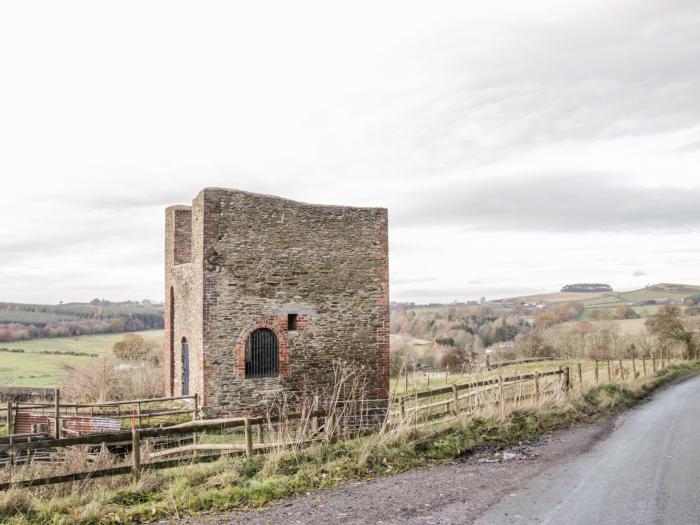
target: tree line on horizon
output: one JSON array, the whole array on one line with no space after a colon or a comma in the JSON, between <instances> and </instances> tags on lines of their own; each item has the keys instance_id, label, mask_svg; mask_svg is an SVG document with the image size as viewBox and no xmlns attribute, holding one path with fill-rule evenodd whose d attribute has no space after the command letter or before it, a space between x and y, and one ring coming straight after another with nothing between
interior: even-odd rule
<instances>
[{"instance_id":1,"label":"tree line on horizon","mask_svg":"<svg viewBox=\"0 0 700 525\"><path fill-rule=\"evenodd\" d=\"M101 301L97 303L54 305L42 305L11 303L0 303L0 342L18 341L46 337L50 338L113 333L132 332L153 329L162 329L164 324L162 307L128 303L111 303Z\"/></svg>"},{"instance_id":2,"label":"tree line on horizon","mask_svg":"<svg viewBox=\"0 0 700 525\"><path fill-rule=\"evenodd\" d=\"M607 284L603 283L576 283L574 284L568 284L562 287L560 292L581 293L597 293L612 292L613 290L611 286Z\"/></svg>"}]
</instances>

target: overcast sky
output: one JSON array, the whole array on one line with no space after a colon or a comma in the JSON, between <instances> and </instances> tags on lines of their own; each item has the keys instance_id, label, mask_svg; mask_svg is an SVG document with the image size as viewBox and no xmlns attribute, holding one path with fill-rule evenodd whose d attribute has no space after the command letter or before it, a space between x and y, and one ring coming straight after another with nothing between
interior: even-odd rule
<instances>
[{"instance_id":1,"label":"overcast sky","mask_svg":"<svg viewBox=\"0 0 700 525\"><path fill-rule=\"evenodd\" d=\"M391 299L424 302L490 298L555 290L568 282L601 281L623 290L658 282L700 283L700 7L698 0L550 0L307 2L49 1L0 3L0 169L3 213L0 222L0 300L27 302L85 301L97 296L117 300L163 297L163 207L188 203L203 186L225 186L316 203L388 207L390 215Z\"/></svg>"}]
</instances>

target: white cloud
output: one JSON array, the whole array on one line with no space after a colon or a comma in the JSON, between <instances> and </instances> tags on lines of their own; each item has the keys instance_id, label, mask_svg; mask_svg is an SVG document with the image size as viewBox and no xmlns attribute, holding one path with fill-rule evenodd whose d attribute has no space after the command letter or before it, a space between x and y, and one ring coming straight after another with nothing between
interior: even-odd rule
<instances>
[{"instance_id":1,"label":"white cloud","mask_svg":"<svg viewBox=\"0 0 700 525\"><path fill-rule=\"evenodd\" d=\"M694 280L695 255L668 263L648 246L670 251L698 246L692 202L697 200L700 64L700 6L692 0L555 1L429 2L355 2L343 5L318 1L238 3L127 0L110 6L85 0L68 2L5 2L0 7L0 157L3 215L0 227L0 299L24 301L86 300L96 296L118 299L162 296L162 246L163 206L187 202L204 186L224 186L325 203L390 207L392 298L443 300L556 289L567 281L610 280L618 287L634 285L628 270L617 272L624 261L638 260L655 280ZM602 199L587 206L586 191L598 191Z\"/></svg>"}]
</instances>

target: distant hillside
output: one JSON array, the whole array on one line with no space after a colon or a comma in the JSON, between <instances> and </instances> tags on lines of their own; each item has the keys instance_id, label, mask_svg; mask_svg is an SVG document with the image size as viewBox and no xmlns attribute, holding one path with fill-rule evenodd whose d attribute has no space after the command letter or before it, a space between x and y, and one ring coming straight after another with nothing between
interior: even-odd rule
<instances>
[{"instance_id":1,"label":"distant hillside","mask_svg":"<svg viewBox=\"0 0 700 525\"><path fill-rule=\"evenodd\" d=\"M647 313L652 313L661 301L682 301L686 298L700 294L700 286L684 284L659 283L637 290L626 292L588 293L557 292L535 295L510 298L507 302L517 303L521 302L528 303L533 302L551 304L570 302L580 304L587 310L614 308L625 305L631 305L636 309L646 309Z\"/></svg>"},{"instance_id":2,"label":"distant hillside","mask_svg":"<svg viewBox=\"0 0 700 525\"><path fill-rule=\"evenodd\" d=\"M680 294L686 296L694 295L700 293L700 286L695 285L664 283L657 284L646 287L645 289L650 291L674 294L675 295Z\"/></svg>"},{"instance_id":3,"label":"distant hillside","mask_svg":"<svg viewBox=\"0 0 700 525\"><path fill-rule=\"evenodd\" d=\"M55 305L25 304L19 303L0 303L0 342L33 339L41 337L58 337L94 334L128 332L163 328L163 310L162 306L132 302L113 303L102 300L95 300L90 303L74 303Z\"/></svg>"}]
</instances>

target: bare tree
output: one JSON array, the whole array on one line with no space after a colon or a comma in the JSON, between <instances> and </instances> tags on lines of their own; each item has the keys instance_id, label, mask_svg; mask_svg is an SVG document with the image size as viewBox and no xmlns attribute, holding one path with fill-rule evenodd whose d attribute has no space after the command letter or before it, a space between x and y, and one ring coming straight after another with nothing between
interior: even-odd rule
<instances>
[{"instance_id":1,"label":"bare tree","mask_svg":"<svg viewBox=\"0 0 700 525\"><path fill-rule=\"evenodd\" d=\"M665 305L657 314L647 319L646 326L650 333L656 335L662 345L667 344L678 344L682 346L685 356L690 359L695 359L697 356L697 347L694 331L687 326L682 316L681 309L673 305Z\"/></svg>"}]
</instances>

